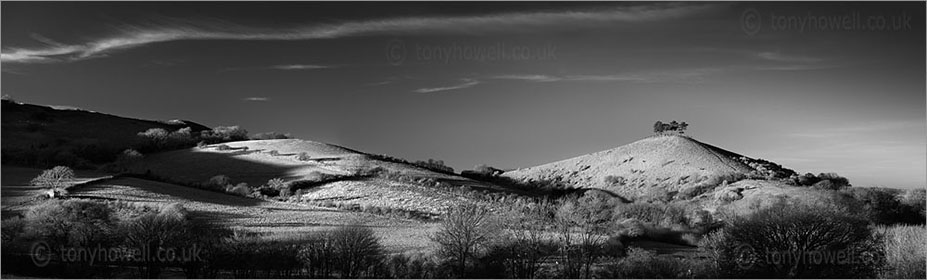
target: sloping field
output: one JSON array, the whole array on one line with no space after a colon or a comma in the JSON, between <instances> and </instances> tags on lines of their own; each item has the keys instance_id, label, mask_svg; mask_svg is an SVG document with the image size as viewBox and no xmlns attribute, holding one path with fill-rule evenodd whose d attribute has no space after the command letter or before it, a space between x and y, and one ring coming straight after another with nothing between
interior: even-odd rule
<instances>
[{"instance_id":1,"label":"sloping field","mask_svg":"<svg viewBox=\"0 0 927 280\"><path fill-rule=\"evenodd\" d=\"M0 169L2 169L2 173L0 177L2 181L0 188L0 204L4 214L22 211L32 204L35 197L46 191L41 187L30 185L30 181L35 177L42 173L42 169L3 165ZM68 183L77 184L108 177L109 174L93 171L79 170L75 172L76 179Z\"/></svg>"},{"instance_id":2,"label":"sloping field","mask_svg":"<svg viewBox=\"0 0 927 280\"><path fill-rule=\"evenodd\" d=\"M233 228L255 232L273 233L306 232L326 229L347 225L358 225L372 228L382 240L383 244L391 251L425 250L430 246L428 236L435 231L437 225L411 220L399 219L327 208L246 198L169 184L133 178L119 178L86 185L71 191L72 195L84 198L116 200L144 204L166 204L179 203L197 216L227 225Z\"/></svg>"},{"instance_id":3,"label":"sloping field","mask_svg":"<svg viewBox=\"0 0 927 280\"><path fill-rule=\"evenodd\" d=\"M502 175L513 179L561 182L570 186L606 189L628 198L637 198L652 192L666 192L677 191L685 187L694 185L712 176L719 176L727 174L752 172L754 169L737 159L743 156L682 136L654 136L620 147L534 167L519 169L507 172ZM606 181L607 176L613 176L611 181Z\"/></svg>"},{"instance_id":4,"label":"sloping field","mask_svg":"<svg viewBox=\"0 0 927 280\"><path fill-rule=\"evenodd\" d=\"M216 175L227 175L235 182L245 182L251 185L261 185L273 178L283 178L287 180L305 179L314 171L328 174L349 175L359 170L380 167L390 171L419 177L462 181L477 185L479 182L457 176L448 175L409 165L376 160L363 153L334 145L311 141L295 139L283 139L281 140L254 140L223 143L233 149L223 151L218 149L218 145L212 145L202 148L193 148L148 155L141 161L130 167L132 171L142 173L148 172L180 181L194 183L203 182ZM300 152L309 155L309 160L298 160ZM276 156L270 153L276 151Z\"/></svg>"},{"instance_id":5,"label":"sloping field","mask_svg":"<svg viewBox=\"0 0 927 280\"><path fill-rule=\"evenodd\" d=\"M329 201L335 203L355 204L361 207L375 207L405 210L439 215L449 207L469 199L461 196L457 189L463 187L484 190L509 191L494 185L457 176L439 173L407 164L383 161L372 158L368 155L335 145L296 139L278 140L256 140L224 143L232 149L219 150L217 145L173 151L149 155L129 168L135 173L148 173L177 182L202 183L217 175L228 175L234 184L244 182L252 186L259 186L276 177L289 181L317 179L318 173L337 175L351 175L363 170L381 168L391 174L389 178L380 176L353 178L322 183L304 190L303 200L319 203ZM302 161L298 157L300 153L305 153L311 159Z\"/></svg>"},{"instance_id":6,"label":"sloping field","mask_svg":"<svg viewBox=\"0 0 927 280\"><path fill-rule=\"evenodd\" d=\"M384 209L399 209L421 213L429 214L434 217L444 214L450 207L466 203L474 203L483 205L490 208L495 207L494 203L464 195L460 192L452 191L457 187L446 184L438 186L409 182L396 181L380 179L372 179L364 181L346 181L336 182L307 190L301 198L308 201L330 201L340 203L356 204L362 207L378 207Z\"/></svg>"}]
</instances>

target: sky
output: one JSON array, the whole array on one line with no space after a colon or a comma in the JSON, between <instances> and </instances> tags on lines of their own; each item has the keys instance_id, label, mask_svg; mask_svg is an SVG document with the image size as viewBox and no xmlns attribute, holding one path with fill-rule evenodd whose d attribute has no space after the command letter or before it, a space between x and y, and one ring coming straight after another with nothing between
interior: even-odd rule
<instances>
[{"instance_id":1,"label":"sky","mask_svg":"<svg viewBox=\"0 0 927 280\"><path fill-rule=\"evenodd\" d=\"M66 106L142 119L187 119L210 126L239 125L253 132L287 132L298 138L332 143L371 153L387 154L412 160L439 159L460 171L481 163L503 168L528 167L621 146L652 135L653 122L676 120L689 122L688 136L751 157L769 160L802 173L837 172L857 186L920 187L927 185L927 127L925 79L925 6L924 2L894 3L690 3L652 2L336 3L274 2L124 3L2 2L2 26L2 93L25 103Z\"/></svg>"}]
</instances>

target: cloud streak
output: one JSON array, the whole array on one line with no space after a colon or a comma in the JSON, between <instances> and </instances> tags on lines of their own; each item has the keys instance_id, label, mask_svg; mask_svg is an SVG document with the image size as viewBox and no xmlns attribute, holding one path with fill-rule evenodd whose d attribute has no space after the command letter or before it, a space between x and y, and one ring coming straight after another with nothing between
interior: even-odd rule
<instances>
[{"instance_id":1,"label":"cloud streak","mask_svg":"<svg viewBox=\"0 0 927 280\"><path fill-rule=\"evenodd\" d=\"M247 97L242 99L243 101L254 102L265 102L270 100L269 98L265 97Z\"/></svg>"},{"instance_id":2,"label":"cloud streak","mask_svg":"<svg viewBox=\"0 0 927 280\"><path fill-rule=\"evenodd\" d=\"M814 63L821 62L822 59L814 57L800 56L783 54L779 52L760 52L755 55L759 58L766 60L778 62L803 63Z\"/></svg>"},{"instance_id":3,"label":"cloud streak","mask_svg":"<svg viewBox=\"0 0 927 280\"><path fill-rule=\"evenodd\" d=\"M333 68L332 66L320 65L314 65L296 64L293 64L289 65L275 65L270 67L271 69L282 70L309 70L324 69Z\"/></svg>"},{"instance_id":4,"label":"cloud streak","mask_svg":"<svg viewBox=\"0 0 927 280\"><path fill-rule=\"evenodd\" d=\"M508 80L515 80L533 82L619 82L646 83L677 82L701 82L706 76L726 70L721 68L694 68L692 69L682 69L633 73L570 75L554 75L532 74L518 74L498 75L490 77L491 79Z\"/></svg>"},{"instance_id":5,"label":"cloud streak","mask_svg":"<svg viewBox=\"0 0 927 280\"><path fill-rule=\"evenodd\" d=\"M526 31L565 27L588 24L605 24L621 22L651 22L682 17L716 9L721 4L703 4L650 3L638 5L625 5L617 7L577 11L541 12L522 12L467 16L437 17L407 17L343 22L330 24L314 24L294 27L260 28L241 25L223 21L165 20L161 23L144 25L125 25L117 29L117 34L80 43L65 44L37 35L32 36L45 47L29 48L4 47L0 56L0 61L11 63L44 63L73 61L103 56L114 52L162 42L189 40L311 40L387 34L457 33L466 34L520 30Z\"/></svg>"},{"instance_id":6,"label":"cloud streak","mask_svg":"<svg viewBox=\"0 0 927 280\"><path fill-rule=\"evenodd\" d=\"M454 90L472 87L481 83L480 81L472 79L462 79L463 83L445 87L427 88L422 88L414 90L413 92L418 93L431 93L445 91Z\"/></svg>"}]
</instances>

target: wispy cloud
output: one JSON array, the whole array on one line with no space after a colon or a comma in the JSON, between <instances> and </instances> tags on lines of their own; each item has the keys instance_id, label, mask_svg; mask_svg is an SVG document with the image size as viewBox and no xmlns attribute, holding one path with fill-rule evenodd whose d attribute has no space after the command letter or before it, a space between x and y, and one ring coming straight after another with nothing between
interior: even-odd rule
<instances>
[{"instance_id":1,"label":"wispy cloud","mask_svg":"<svg viewBox=\"0 0 927 280\"><path fill-rule=\"evenodd\" d=\"M524 74L517 74L497 75L489 78L504 80L517 80L533 82L571 82L578 81L601 82L622 82L645 83L654 83L665 82L669 83L686 82L699 82L708 75L725 70L721 68L694 68L692 69L681 69L643 72L629 73L605 74L562 75Z\"/></svg>"},{"instance_id":2,"label":"wispy cloud","mask_svg":"<svg viewBox=\"0 0 927 280\"><path fill-rule=\"evenodd\" d=\"M520 80L534 82L552 82L561 81L564 79L563 77L547 75L533 74L510 74L508 75L503 75L493 76L492 79L513 80Z\"/></svg>"},{"instance_id":3,"label":"wispy cloud","mask_svg":"<svg viewBox=\"0 0 927 280\"><path fill-rule=\"evenodd\" d=\"M265 102L270 100L269 98L265 97L247 97L242 99L244 100L242 101L257 102Z\"/></svg>"},{"instance_id":4,"label":"wispy cloud","mask_svg":"<svg viewBox=\"0 0 927 280\"><path fill-rule=\"evenodd\" d=\"M881 122L876 122L862 123L838 127L828 127L817 129L810 131L798 132L789 134L790 137L799 138L815 138L838 139L858 137L876 134L876 135L885 133L887 131L898 131L903 130L916 131L925 129L923 122L907 121L885 121Z\"/></svg>"},{"instance_id":5,"label":"wispy cloud","mask_svg":"<svg viewBox=\"0 0 927 280\"><path fill-rule=\"evenodd\" d=\"M760 52L755 55L759 58L766 60L779 62L802 63L815 63L820 62L823 60L820 58L805 56L801 56L784 54L780 52Z\"/></svg>"},{"instance_id":6,"label":"wispy cloud","mask_svg":"<svg viewBox=\"0 0 927 280\"><path fill-rule=\"evenodd\" d=\"M754 70L767 71L793 71L816 70L836 68L840 66L834 65L819 65L797 64L790 64L788 65L765 65L757 66L753 68Z\"/></svg>"},{"instance_id":7,"label":"wispy cloud","mask_svg":"<svg viewBox=\"0 0 927 280\"><path fill-rule=\"evenodd\" d=\"M799 71L814 70L829 69L839 67L839 65L835 65L831 63L827 63L825 59L817 57L788 54L780 52L772 52L767 51L755 53L755 57L766 63L756 66L751 70L768 71Z\"/></svg>"},{"instance_id":8,"label":"wispy cloud","mask_svg":"<svg viewBox=\"0 0 927 280\"><path fill-rule=\"evenodd\" d=\"M390 80L386 80L384 81L374 82L363 84L366 86L379 86L391 84L395 82L396 81Z\"/></svg>"},{"instance_id":9,"label":"wispy cloud","mask_svg":"<svg viewBox=\"0 0 927 280\"><path fill-rule=\"evenodd\" d=\"M333 66L321 65L294 64L290 64L292 65L275 65L270 67L271 69L282 70L308 70L323 69L334 68Z\"/></svg>"},{"instance_id":10,"label":"wispy cloud","mask_svg":"<svg viewBox=\"0 0 927 280\"><path fill-rule=\"evenodd\" d=\"M745 71L798 71L828 69L836 68L846 66L839 64L835 64L824 57L805 55L798 55L781 51L755 50L731 48L697 47L698 48L680 49L672 48L674 52L688 51L700 53L723 54L728 54L736 57L749 59L747 62L741 65L732 65L730 70Z\"/></svg>"},{"instance_id":11,"label":"wispy cloud","mask_svg":"<svg viewBox=\"0 0 927 280\"><path fill-rule=\"evenodd\" d=\"M20 63L42 63L81 60L108 54L118 50L123 50L161 42L188 40L307 40L383 34L464 33L468 34L520 30L526 31L594 24L607 24L619 22L649 22L677 18L716 9L725 4L657 3L642 4L584 10L549 12L519 12L468 16L408 17L344 22L331 24L318 24L290 27L262 28L246 26L223 21L165 20L161 23L145 25L124 25L113 35L81 43L63 44L38 35L32 37L46 46L37 48L4 47L0 56L0 61Z\"/></svg>"},{"instance_id":12,"label":"wispy cloud","mask_svg":"<svg viewBox=\"0 0 927 280\"><path fill-rule=\"evenodd\" d=\"M544 75L531 74L525 75L519 75L502 75L491 77L495 79L512 80L520 80L534 82L548 82L571 81L636 81L638 82L646 80L644 78L632 75L614 74L616 75L566 75L562 76Z\"/></svg>"},{"instance_id":13,"label":"wispy cloud","mask_svg":"<svg viewBox=\"0 0 927 280\"><path fill-rule=\"evenodd\" d=\"M462 83L450 86L443 87L427 88L422 88L414 90L413 92L418 93L430 93L444 91L454 90L472 87L481 83L480 81L472 79L462 79Z\"/></svg>"}]
</instances>

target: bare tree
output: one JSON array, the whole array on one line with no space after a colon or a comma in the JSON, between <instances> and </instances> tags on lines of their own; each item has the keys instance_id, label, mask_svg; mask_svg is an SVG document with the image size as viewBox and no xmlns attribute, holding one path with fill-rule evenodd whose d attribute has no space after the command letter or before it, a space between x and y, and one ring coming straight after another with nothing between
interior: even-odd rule
<instances>
[{"instance_id":1,"label":"bare tree","mask_svg":"<svg viewBox=\"0 0 927 280\"><path fill-rule=\"evenodd\" d=\"M496 252L509 273L509 277L516 279L526 279L535 278L542 262L554 253L556 248L555 243L546 237L547 228L553 221L553 215L556 211L556 204L545 200L538 203L529 204L521 207L515 206L503 215L504 219L502 225L505 230L501 237L505 240L496 244L493 251Z\"/></svg>"},{"instance_id":2,"label":"bare tree","mask_svg":"<svg viewBox=\"0 0 927 280\"><path fill-rule=\"evenodd\" d=\"M465 276L467 270L468 262L476 257L479 253L487 248L498 232L498 227L487 208L474 204L466 204L451 209L445 216L442 222L442 228L431 239L439 245L439 254L454 261L456 272L459 278Z\"/></svg>"},{"instance_id":3,"label":"bare tree","mask_svg":"<svg viewBox=\"0 0 927 280\"><path fill-rule=\"evenodd\" d=\"M57 166L55 167L44 171L38 176L32 179L30 183L35 186L45 187L51 189L62 189L66 187L69 182L75 179L75 175L73 170L66 166Z\"/></svg>"},{"instance_id":4,"label":"bare tree","mask_svg":"<svg viewBox=\"0 0 927 280\"><path fill-rule=\"evenodd\" d=\"M591 267L599 257L603 255L604 245L608 238L608 231L614 206L613 201L599 196L591 195L586 195L574 201L567 201L558 209L555 220L561 240L561 252L565 261L565 273L567 278L591 278Z\"/></svg>"},{"instance_id":5,"label":"bare tree","mask_svg":"<svg viewBox=\"0 0 927 280\"><path fill-rule=\"evenodd\" d=\"M340 272L342 278L356 278L361 276L365 276L365 272L378 263L380 257L383 251L380 245L379 240L370 228L359 226L348 226L339 228L332 232L333 244L336 254L335 261L336 267Z\"/></svg>"}]
</instances>

